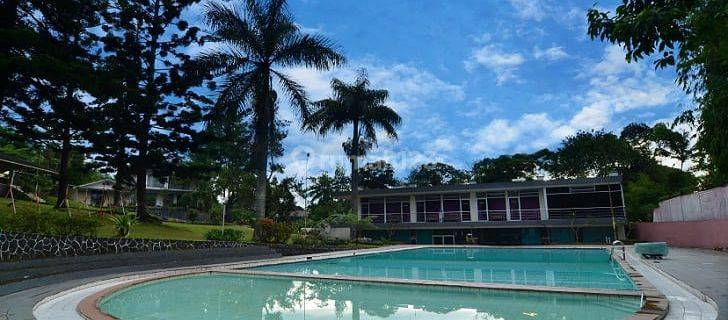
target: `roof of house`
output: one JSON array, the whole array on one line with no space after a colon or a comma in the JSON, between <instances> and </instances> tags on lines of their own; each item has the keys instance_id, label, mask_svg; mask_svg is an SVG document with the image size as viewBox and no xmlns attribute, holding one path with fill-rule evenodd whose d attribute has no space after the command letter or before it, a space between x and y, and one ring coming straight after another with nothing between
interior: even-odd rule
<instances>
[{"instance_id":1,"label":"roof of house","mask_svg":"<svg viewBox=\"0 0 728 320\"><path fill-rule=\"evenodd\" d=\"M14 167L18 167L23 168L30 169L34 171L42 171L49 174L58 175L58 172L39 165L35 164L31 162L8 154L0 153L0 163L4 163Z\"/></svg>"},{"instance_id":2,"label":"roof of house","mask_svg":"<svg viewBox=\"0 0 728 320\"><path fill-rule=\"evenodd\" d=\"M427 187L404 187L385 189L364 189L359 192L359 196L388 195L411 194L417 194L441 192L462 192L477 191L498 190L519 189L545 187L568 186L590 185L595 184L622 183L622 176L609 176L605 177L584 178L570 179L538 180L517 181L486 183L458 184Z\"/></svg>"},{"instance_id":3,"label":"roof of house","mask_svg":"<svg viewBox=\"0 0 728 320\"><path fill-rule=\"evenodd\" d=\"M113 188L115 181L111 179L104 179L96 181L76 186L75 189L88 190L98 190L109 191L113 190ZM164 188L147 186L147 191L160 191L183 192L190 192L194 190L171 188Z\"/></svg>"}]
</instances>

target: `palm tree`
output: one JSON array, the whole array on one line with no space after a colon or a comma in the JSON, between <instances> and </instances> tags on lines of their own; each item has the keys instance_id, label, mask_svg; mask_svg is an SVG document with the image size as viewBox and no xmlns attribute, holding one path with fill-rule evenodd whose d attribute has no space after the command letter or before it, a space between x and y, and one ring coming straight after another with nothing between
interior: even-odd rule
<instances>
[{"instance_id":1,"label":"palm tree","mask_svg":"<svg viewBox=\"0 0 728 320\"><path fill-rule=\"evenodd\" d=\"M376 145L376 129L381 127L389 138L398 139L395 127L400 124L401 118L394 110L384 104L388 97L388 90L369 89L369 81L364 71L361 71L352 84L347 84L336 78L331 81L333 97L317 101L313 103L315 110L304 124L304 129L316 132L321 135L325 135L330 132L341 132L347 125L352 124L352 136L349 142L344 144L344 148L351 163L351 171L352 209L356 214L358 207L358 157L362 156L368 147L366 144Z\"/></svg>"},{"instance_id":2,"label":"palm tree","mask_svg":"<svg viewBox=\"0 0 728 320\"><path fill-rule=\"evenodd\" d=\"M277 92L272 82L277 81L279 90L288 97L296 113L304 120L309 116L309 101L303 87L280 70L292 67L303 66L321 70L325 70L344 63L345 59L336 49L331 41L322 36L302 34L287 10L285 0L247 0L244 10L240 11L217 2L207 3L205 13L205 20L211 31L211 39L225 46L203 53L196 61L198 69L212 72L213 76L222 76L226 78L213 112L223 115L232 115L235 119L241 110L252 109L252 120L254 124L254 171L256 175L255 210L258 218L265 218L268 161L271 137L275 133Z\"/></svg>"}]
</instances>

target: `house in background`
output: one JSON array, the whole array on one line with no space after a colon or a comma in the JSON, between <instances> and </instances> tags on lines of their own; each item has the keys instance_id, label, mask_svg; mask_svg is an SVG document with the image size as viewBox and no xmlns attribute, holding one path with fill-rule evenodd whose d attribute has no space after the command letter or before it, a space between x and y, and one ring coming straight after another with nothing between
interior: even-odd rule
<instances>
[{"instance_id":1,"label":"house in background","mask_svg":"<svg viewBox=\"0 0 728 320\"><path fill-rule=\"evenodd\" d=\"M520 181L494 183L449 185L432 187L410 187L383 189L365 189L360 192L359 218L370 218L377 228L365 232L366 236L375 239L387 238L401 242L425 244L521 244L528 245L583 242L592 243L607 243L612 240L625 238L624 226L627 222L620 176L576 179Z\"/></svg>"},{"instance_id":2,"label":"house in background","mask_svg":"<svg viewBox=\"0 0 728 320\"><path fill-rule=\"evenodd\" d=\"M175 182L174 177L165 177L163 181L147 173L146 180L146 188L147 186L146 201L147 207L154 211L154 208L176 208L181 195L195 191L191 187ZM71 199L91 206L100 207L109 207L114 206L114 187L115 181L111 179L105 179L73 187L69 195ZM127 187L121 193L120 201L127 207L136 205L136 194L132 185Z\"/></svg>"}]
</instances>

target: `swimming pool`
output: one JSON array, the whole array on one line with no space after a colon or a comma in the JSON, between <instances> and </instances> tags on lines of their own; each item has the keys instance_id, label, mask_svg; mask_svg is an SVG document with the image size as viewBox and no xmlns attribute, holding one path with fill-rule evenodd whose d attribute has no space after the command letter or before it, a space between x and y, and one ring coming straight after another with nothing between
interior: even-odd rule
<instances>
[{"instance_id":1,"label":"swimming pool","mask_svg":"<svg viewBox=\"0 0 728 320\"><path fill-rule=\"evenodd\" d=\"M623 319L632 314L640 307L639 297L630 297L511 291L468 288L451 288L435 286L407 285L339 281L318 279L297 280L283 277L213 273L209 274L171 278L136 285L117 292L103 299L99 305L100 309L108 314L124 320L191 319L208 320L239 319L314 319L319 320L350 319L520 319Z\"/></svg>"},{"instance_id":2,"label":"swimming pool","mask_svg":"<svg viewBox=\"0 0 728 320\"><path fill-rule=\"evenodd\" d=\"M428 280L476 282L555 287L568 287L625 290L638 290L618 263L609 260L609 253L603 249L557 249L495 248L420 248L415 249L330 259L264 266L252 269L265 271L312 275L336 275Z\"/></svg>"}]
</instances>

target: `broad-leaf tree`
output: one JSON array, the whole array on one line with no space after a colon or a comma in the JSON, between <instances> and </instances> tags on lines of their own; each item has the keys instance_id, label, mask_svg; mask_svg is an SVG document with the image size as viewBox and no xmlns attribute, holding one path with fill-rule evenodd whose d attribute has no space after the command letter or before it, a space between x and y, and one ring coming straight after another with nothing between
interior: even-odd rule
<instances>
[{"instance_id":1,"label":"broad-leaf tree","mask_svg":"<svg viewBox=\"0 0 728 320\"><path fill-rule=\"evenodd\" d=\"M360 144L363 139L375 145L377 141L376 131L379 127L386 135L393 139L397 138L396 128L401 122L401 117L392 109L385 105L389 95L387 90L369 88L369 81L366 75L362 70L353 83L348 84L338 79L332 79L331 84L333 94L331 98L320 100L314 103L315 110L309 120L305 124L305 128L323 135L333 132L341 132L351 124L352 130L351 142L347 154L350 159L351 166L352 206L354 212L358 212L358 188L359 182L358 171L358 159L362 153L363 149Z\"/></svg>"},{"instance_id":2,"label":"broad-leaf tree","mask_svg":"<svg viewBox=\"0 0 728 320\"><path fill-rule=\"evenodd\" d=\"M394 176L394 166L383 160L366 163L363 167L358 170L358 186L367 189L384 189L401 184Z\"/></svg>"},{"instance_id":3,"label":"broad-leaf tree","mask_svg":"<svg viewBox=\"0 0 728 320\"><path fill-rule=\"evenodd\" d=\"M703 0L687 1L665 0L624 0L613 12L590 9L588 15L589 26L588 32L591 37L614 43L626 49L626 60L630 62L654 57L655 68L675 66L677 73L677 82L689 93L693 94L698 104L697 117L690 111L678 120L697 120L698 141L695 147L698 154L706 159L702 161L713 185L721 185L728 182L728 111L728 19L726 0Z\"/></svg>"},{"instance_id":4,"label":"broad-leaf tree","mask_svg":"<svg viewBox=\"0 0 728 320\"><path fill-rule=\"evenodd\" d=\"M541 167L544 160L551 153L547 150L542 150L532 154L524 154L522 153L510 155L502 155L496 158L484 158L473 165L472 174L475 181L479 183L485 183L511 181L514 179L524 179L529 180L534 178L537 173L537 169Z\"/></svg>"},{"instance_id":5,"label":"broad-leaf tree","mask_svg":"<svg viewBox=\"0 0 728 320\"><path fill-rule=\"evenodd\" d=\"M407 179L408 183L417 185L421 187L426 186L438 186L450 184L461 184L469 181L470 177L468 173L458 169L448 164L438 162L436 163L432 163L424 164L411 171Z\"/></svg>"},{"instance_id":6,"label":"broad-leaf tree","mask_svg":"<svg viewBox=\"0 0 728 320\"><path fill-rule=\"evenodd\" d=\"M344 62L344 58L336 49L332 42L323 36L303 34L286 8L286 0L272 0L266 1L248 0L240 11L227 5L213 1L206 5L205 20L212 33L210 40L223 44L219 48L210 50L202 54L196 61L198 68L212 71L214 76L225 78L214 112L225 114L237 114L236 110L251 108L254 131L254 170L256 175L255 210L258 218L266 217L266 199L268 180L267 174L271 135L275 132L278 92L286 95L295 112L304 120L309 116L309 103L307 95L302 86L284 72L286 68L303 66L320 70L326 70Z\"/></svg>"}]
</instances>

